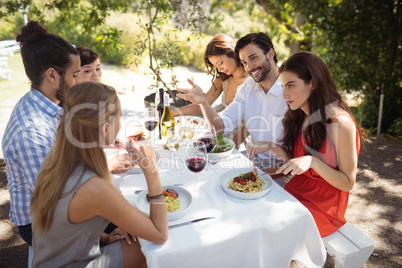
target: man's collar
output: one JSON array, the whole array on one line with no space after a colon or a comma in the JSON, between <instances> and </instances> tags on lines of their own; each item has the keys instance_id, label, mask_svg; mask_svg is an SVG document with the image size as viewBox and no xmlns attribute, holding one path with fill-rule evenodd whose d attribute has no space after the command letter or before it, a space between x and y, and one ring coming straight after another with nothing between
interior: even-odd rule
<instances>
[{"instance_id":1,"label":"man's collar","mask_svg":"<svg viewBox=\"0 0 402 268\"><path fill-rule=\"evenodd\" d=\"M32 99L32 100L36 102L41 110L48 114L52 116L58 116L58 118L61 112L62 114L63 109L58 105L50 100L37 90L32 87L31 86L30 95Z\"/></svg>"},{"instance_id":2,"label":"man's collar","mask_svg":"<svg viewBox=\"0 0 402 268\"><path fill-rule=\"evenodd\" d=\"M281 96L283 92L283 88L280 81L279 76L275 82L266 94L273 94L273 95L277 96ZM263 92L265 93L264 89L261 84L262 83L257 83L257 88Z\"/></svg>"},{"instance_id":3,"label":"man's collar","mask_svg":"<svg viewBox=\"0 0 402 268\"><path fill-rule=\"evenodd\" d=\"M270 93L276 96L281 96L283 92L283 86L282 88L281 83L279 77L279 75L277 79L271 88L268 93Z\"/></svg>"}]
</instances>

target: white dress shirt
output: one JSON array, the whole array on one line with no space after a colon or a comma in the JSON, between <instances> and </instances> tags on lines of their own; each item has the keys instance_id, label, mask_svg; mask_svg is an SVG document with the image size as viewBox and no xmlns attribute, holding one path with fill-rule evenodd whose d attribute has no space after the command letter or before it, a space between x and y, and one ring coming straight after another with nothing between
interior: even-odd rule
<instances>
[{"instance_id":1,"label":"white dress shirt","mask_svg":"<svg viewBox=\"0 0 402 268\"><path fill-rule=\"evenodd\" d=\"M267 93L265 93L260 83L256 83L252 77L248 77L245 81L238 89L234 99L220 114L224 124L224 134L232 131L243 119L252 141L267 141L282 144L280 141L283 137L283 126L282 119L288 108L286 100L282 98L283 88L280 83L279 77ZM257 155L261 158L265 158L275 156L270 151Z\"/></svg>"}]
</instances>

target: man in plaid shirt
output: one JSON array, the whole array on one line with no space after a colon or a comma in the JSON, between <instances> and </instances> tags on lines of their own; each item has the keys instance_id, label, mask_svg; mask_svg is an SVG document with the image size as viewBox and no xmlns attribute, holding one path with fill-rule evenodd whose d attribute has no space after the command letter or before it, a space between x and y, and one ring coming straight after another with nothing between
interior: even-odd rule
<instances>
[{"instance_id":1,"label":"man in plaid shirt","mask_svg":"<svg viewBox=\"0 0 402 268\"><path fill-rule=\"evenodd\" d=\"M18 228L20 235L28 244L32 246L32 238L30 211L30 203L39 171L42 163L55 141L57 129L63 110L59 105L63 100L66 92L71 86L79 83L80 59L78 51L67 41L56 35L47 33L45 29L36 22L32 21L21 29L21 34L17 36L17 40L20 44L22 57L26 73L32 84L29 92L24 95L16 105L12 113L4 134L2 146L6 164L6 172L11 200L10 219Z\"/></svg>"}]
</instances>

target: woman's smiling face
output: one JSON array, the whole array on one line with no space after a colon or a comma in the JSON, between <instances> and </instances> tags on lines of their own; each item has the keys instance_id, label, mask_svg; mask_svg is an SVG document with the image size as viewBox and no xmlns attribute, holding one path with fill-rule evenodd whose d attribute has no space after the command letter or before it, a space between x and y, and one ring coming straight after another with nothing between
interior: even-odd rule
<instances>
[{"instance_id":1,"label":"woman's smiling face","mask_svg":"<svg viewBox=\"0 0 402 268\"><path fill-rule=\"evenodd\" d=\"M81 69L80 73L81 79L82 82L86 82L90 81L95 82L100 82L102 77L102 74L100 62L99 58L93 62L89 64L82 66Z\"/></svg>"},{"instance_id":2,"label":"woman's smiling face","mask_svg":"<svg viewBox=\"0 0 402 268\"><path fill-rule=\"evenodd\" d=\"M289 71L283 71L280 76L281 83L284 89L283 93L283 97L287 102L289 106L292 110L302 109L308 116L309 114L309 105L308 100L310 96L313 89L311 81L307 84L301 79L293 72Z\"/></svg>"}]
</instances>

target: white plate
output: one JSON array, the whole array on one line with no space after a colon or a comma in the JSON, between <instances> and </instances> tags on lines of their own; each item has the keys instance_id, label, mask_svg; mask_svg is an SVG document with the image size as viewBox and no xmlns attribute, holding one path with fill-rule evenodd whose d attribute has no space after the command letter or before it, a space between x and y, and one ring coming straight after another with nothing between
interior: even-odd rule
<instances>
[{"instance_id":1,"label":"white plate","mask_svg":"<svg viewBox=\"0 0 402 268\"><path fill-rule=\"evenodd\" d=\"M229 145L232 146L232 149L228 151L219 153L209 153L208 156L209 159L219 159L227 157L232 153L235 147L235 143L231 139L224 137L223 138L225 142L229 142Z\"/></svg>"},{"instance_id":2,"label":"white plate","mask_svg":"<svg viewBox=\"0 0 402 268\"><path fill-rule=\"evenodd\" d=\"M271 177L268 174L262 175L259 178L265 182L265 184L262 191L254 193L249 193L239 192L228 188L230 180L238 176L243 173L243 174L252 171L252 169L248 168L242 168L240 169L234 169L224 173L221 177L220 182L222 189L228 194L234 197L241 199L255 199L260 198L267 194L270 189L271 189L273 181Z\"/></svg>"},{"instance_id":3,"label":"white plate","mask_svg":"<svg viewBox=\"0 0 402 268\"><path fill-rule=\"evenodd\" d=\"M190 192L183 188L175 186L162 186L162 189L166 190L168 188L175 190L178 194L178 198L180 202L180 208L177 210L173 212L168 212L168 221L173 221L178 219L184 216L189 210L191 206L192 202L192 196ZM138 196L135 202L137 208L146 214L149 215L150 209L150 204L146 197L148 190L143 190Z\"/></svg>"},{"instance_id":4,"label":"white plate","mask_svg":"<svg viewBox=\"0 0 402 268\"><path fill-rule=\"evenodd\" d=\"M195 128L200 125L201 126L206 124L204 119L202 117L194 116L181 116L175 118L176 122L176 124L180 124L181 127L185 127L184 126L188 127Z\"/></svg>"},{"instance_id":5,"label":"white plate","mask_svg":"<svg viewBox=\"0 0 402 268\"><path fill-rule=\"evenodd\" d=\"M138 166L136 166L131 168L126 172L129 174L138 174L143 172L141 168ZM156 151L154 151L155 153L156 162L158 162L160 158L160 154Z\"/></svg>"}]
</instances>

